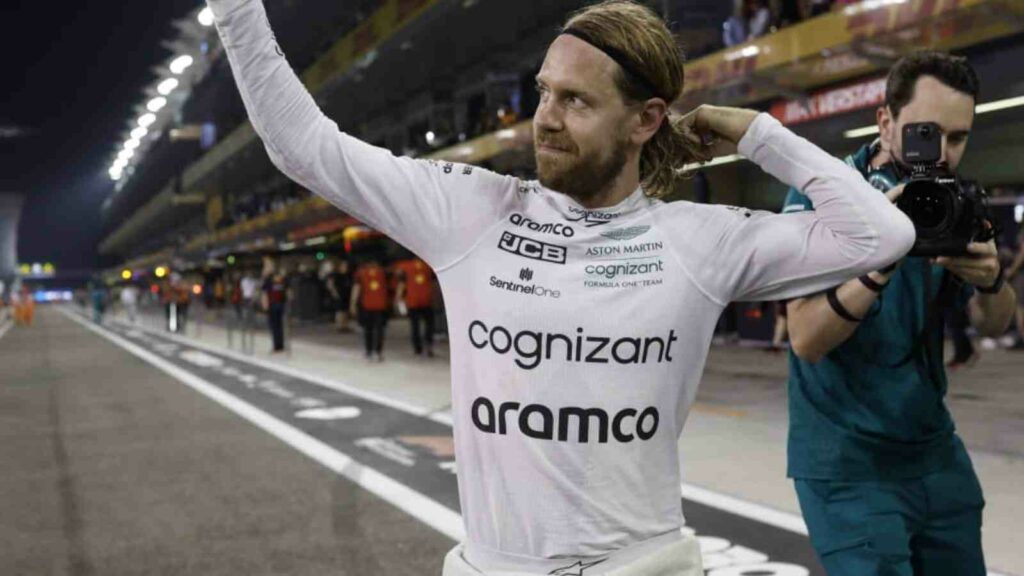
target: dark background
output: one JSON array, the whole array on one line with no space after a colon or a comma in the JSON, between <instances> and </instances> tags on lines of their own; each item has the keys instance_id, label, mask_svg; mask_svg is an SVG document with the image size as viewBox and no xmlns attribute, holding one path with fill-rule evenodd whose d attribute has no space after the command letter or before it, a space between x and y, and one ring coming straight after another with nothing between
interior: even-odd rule
<instances>
[{"instance_id":1,"label":"dark background","mask_svg":"<svg viewBox=\"0 0 1024 576\"><path fill-rule=\"evenodd\" d=\"M150 68L164 62L171 55L159 42L175 34L171 21L185 16L200 5L200 0L56 2L45 0L3 0L0 9L0 53L2 57L0 100L0 127L18 127L23 133L0 138L0 191L26 194L18 241L19 262L53 262L61 272L95 267L100 230L100 205L114 188L107 171L133 107L143 100L143 88L155 78Z\"/></svg>"}]
</instances>

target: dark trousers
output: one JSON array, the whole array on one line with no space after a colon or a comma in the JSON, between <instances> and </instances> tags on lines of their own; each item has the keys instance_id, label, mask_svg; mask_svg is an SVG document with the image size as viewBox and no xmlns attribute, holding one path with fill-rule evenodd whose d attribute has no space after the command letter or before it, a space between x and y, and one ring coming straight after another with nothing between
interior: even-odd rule
<instances>
[{"instance_id":1,"label":"dark trousers","mask_svg":"<svg viewBox=\"0 0 1024 576\"><path fill-rule=\"evenodd\" d=\"M364 331L365 346L367 355L374 352L379 354L382 352L385 328L387 319L385 311L371 311L363 310L361 323Z\"/></svg>"},{"instance_id":2,"label":"dark trousers","mask_svg":"<svg viewBox=\"0 0 1024 576\"><path fill-rule=\"evenodd\" d=\"M427 350L431 350L433 346L435 327L435 317L434 310L429 307L424 308L412 308L408 309L408 315L411 326L412 343L416 354L422 354L425 342Z\"/></svg>"},{"instance_id":3,"label":"dark trousers","mask_svg":"<svg viewBox=\"0 0 1024 576\"><path fill-rule=\"evenodd\" d=\"M829 576L985 576L986 570L981 540L983 494L969 457L957 438L956 454L948 466L919 478L857 481L795 479L796 490L812 544Z\"/></svg>"},{"instance_id":4,"label":"dark trousers","mask_svg":"<svg viewBox=\"0 0 1024 576\"><path fill-rule=\"evenodd\" d=\"M285 305L283 304L271 304L268 313L268 322L272 335L274 351L284 351L284 319Z\"/></svg>"},{"instance_id":5,"label":"dark trousers","mask_svg":"<svg viewBox=\"0 0 1024 576\"><path fill-rule=\"evenodd\" d=\"M967 334L967 329L970 322L968 312L966 307L956 306L950 306L947 310L947 322L952 338L954 346L954 353L953 362L963 362L969 359L973 355L975 350L971 341Z\"/></svg>"}]
</instances>

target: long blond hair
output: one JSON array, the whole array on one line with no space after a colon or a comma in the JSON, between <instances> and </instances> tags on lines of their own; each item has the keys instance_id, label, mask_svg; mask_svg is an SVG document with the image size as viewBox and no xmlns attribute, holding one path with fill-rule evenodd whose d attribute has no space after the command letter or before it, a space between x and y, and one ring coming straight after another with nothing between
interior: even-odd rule
<instances>
[{"instance_id":1,"label":"long blond hair","mask_svg":"<svg viewBox=\"0 0 1024 576\"><path fill-rule=\"evenodd\" d=\"M653 97L660 97L670 106L677 100L684 86L684 57L682 51L662 18L650 9L631 0L605 0L581 10L570 16L563 29L576 31L591 39L597 47L626 60L626 68L620 67L616 82L625 100L631 103L642 102ZM673 191L682 174L683 167L696 161L690 142L684 137L681 127L668 116L657 132L643 147L640 159L640 178L642 186L648 196L657 198Z\"/></svg>"}]
</instances>

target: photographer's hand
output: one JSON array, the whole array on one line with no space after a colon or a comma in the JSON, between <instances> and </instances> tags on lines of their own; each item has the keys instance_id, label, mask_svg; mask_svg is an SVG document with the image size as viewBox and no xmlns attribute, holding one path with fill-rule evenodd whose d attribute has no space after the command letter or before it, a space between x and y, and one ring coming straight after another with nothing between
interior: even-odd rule
<instances>
[{"instance_id":1,"label":"photographer's hand","mask_svg":"<svg viewBox=\"0 0 1024 576\"><path fill-rule=\"evenodd\" d=\"M983 243L979 242L968 244L969 256L957 257L937 257L934 263L945 268L964 281L973 285L986 288L994 285L998 277L1000 264L999 264L995 240Z\"/></svg>"},{"instance_id":2,"label":"photographer's hand","mask_svg":"<svg viewBox=\"0 0 1024 576\"><path fill-rule=\"evenodd\" d=\"M999 276L999 264L995 242L991 241L983 243L972 243L968 245L969 257L938 257L935 262L963 280L977 287L988 288L995 285ZM982 336L996 337L1002 334L1012 320L1016 303L1016 296L1009 284L1003 284L998 292L992 293L977 292L972 300L976 305L971 315L971 323Z\"/></svg>"}]
</instances>

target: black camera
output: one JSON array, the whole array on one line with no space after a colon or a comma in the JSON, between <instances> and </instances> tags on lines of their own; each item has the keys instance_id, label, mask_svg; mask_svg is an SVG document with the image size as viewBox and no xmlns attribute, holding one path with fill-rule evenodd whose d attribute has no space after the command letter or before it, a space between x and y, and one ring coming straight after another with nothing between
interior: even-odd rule
<instances>
[{"instance_id":1,"label":"black camera","mask_svg":"<svg viewBox=\"0 0 1024 576\"><path fill-rule=\"evenodd\" d=\"M972 242L986 242L995 237L996 231L992 225L988 210L986 192L975 182L961 179L940 162L942 154L942 130L935 122L905 124L902 131L903 162L911 171L910 178L897 202L897 207L909 216L916 228L917 240L909 255L924 257L947 256L962 256L967 254L967 245Z\"/></svg>"}]
</instances>

